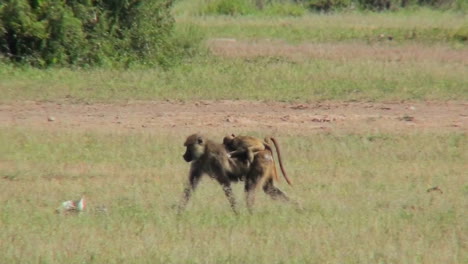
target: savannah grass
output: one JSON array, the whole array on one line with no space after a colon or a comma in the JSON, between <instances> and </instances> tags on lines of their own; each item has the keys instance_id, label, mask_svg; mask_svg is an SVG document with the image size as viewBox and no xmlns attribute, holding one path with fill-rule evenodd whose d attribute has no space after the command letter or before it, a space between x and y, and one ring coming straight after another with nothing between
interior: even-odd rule
<instances>
[{"instance_id":1,"label":"savannah grass","mask_svg":"<svg viewBox=\"0 0 468 264\"><path fill-rule=\"evenodd\" d=\"M468 13L445 12L428 9L419 9L414 11L386 12L379 13L373 12L341 12L326 14L315 13L297 17L272 16L274 17L250 16L237 17L227 16L182 16L176 17L176 27L180 29L195 24L209 38L235 38L243 40L274 39L284 40L291 43L312 42L324 42L359 41L372 42L378 41L377 37L381 34L393 36L393 41L398 43L417 42L430 44L437 43L454 43L466 37L468 24L466 21Z\"/></svg>"},{"instance_id":2,"label":"savannah grass","mask_svg":"<svg viewBox=\"0 0 468 264\"><path fill-rule=\"evenodd\" d=\"M0 263L338 263L462 263L468 260L466 221L468 186L466 182L467 140L465 133L347 134L334 133L292 136L279 134L286 168L296 185L291 189L280 179L279 186L303 205L304 211L298 212L287 205L271 201L258 191L255 214L249 215L245 209L242 185L235 185L235 194L241 206L241 216L234 217L219 185L205 178L185 213L178 218L174 207L179 201L189 166L182 158L184 135L176 131L156 135L143 133L49 132L28 129L0 128ZM254 43L266 38L283 41L288 45L300 45L304 43L325 43L325 56L300 55L301 60L284 53L265 56L234 56L195 51L192 58L170 68L89 69L59 68L39 69L0 64L0 103L18 100L41 100L81 102L109 102L133 99L153 100L237 99L286 101L341 100L467 100L466 49L462 40L465 15L453 12L423 11L412 15L401 13L309 15L295 18L247 17L191 17L180 14L177 18L177 33L191 32L210 49L209 41L215 38L233 38L246 43ZM418 48L430 50L419 58L403 55L399 58L339 55L336 46L355 48ZM53 210L65 200L78 198L82 193L88 198L88 211L78 215L56 215ZM380 34L392 35L394 41L378 40ZM437 185L444 193L426 191ZM438 58L430 51L433 47L442 53ZM444 56L444 48L456 56ZM107 207L107 212L97 211L100 206ZM180 41L192 42L181 37Z\"/></svg>"},{"instance_id":3,"label":"savannah grass","mask_svg":"<svg viewBox=\"0 0 468 264\"><path fill-rule=\"evenodd\" d=\"M467 99L468 87L467 66L460 62L418 61L390 61L369 58L344 60L320 58L297 61L282 57L227 58L223 57L197 57L192 62L167 70L150 69L146 70L116 70L104 69L84 70L56 69L42 70L29 68L21 69L0 64L0 89L2 93L0 101L6 102L14 100L59 100L67 98L80 102L113 101L130 99L149 100L174 99L186 100L209 99L234 99L296 101L331 100L368 100L379 101L405 99L416 100L436 100Z\"/></svg>"},{"instance_id":4,"label":"savannah grass","mask_svg":"<svg viewBox=\"0 0 468 264\"><path fill-rule=\"evenodd\" d=\"M290 188L280 179L279 186L302 204L304 211L298 212L288 205L271 201L262 193L258 192L255 214L249 215L245 208L242 187L239 183L233 188L242 208L239 218L233 215L220 187L208 178L203 181L190 204L186 213L177 218L174 206L179 201L189 166L181 157L183 136L176 133L158 135L80 132L45 132L26 129L4 128L0 130L0 242L0 263L7 263L426 263L461 263L467 260L466 206L468 187L466 182L467 138L463 133L377 134L320 134L292 137L279 134L286 167L296 186ZM88 198L88 211L78 215L55 215L54 210L63 200L78 198L82 193ZM425 191L437 185L444 193ZM107 214L95 210L98 206L107 206Z\"/></svg>"},{"instance_id":5,"label":"savannah grass","mask_svg":"<svg viewBox=\"0 0 468 264\"><path fill-rule=\"evenodd\" d=\"M411 12L358 13L310 14L299 18L251 16L244 17L200 16L178 15L174 37L192 56L168 68L153 68L133 66L127 69L91 68L59 68L39 69L0 63L0 102L19 100L60 100L67 98L77 102L108 102L131 99L150 100L173 99L186 100L209 99L231 99L297 101L332 100L369 100L376 101L399 100L466 100L468 93L467 65L468 51L462 39L468 31L465 13L422 10ZM273 52L248 56L236 56L236 51L232 54L219 54L213 51L212 40L221 39L235 39L237 43L271 42L283 50L277 54ZM324 45L320 56L299 51L295 47L309 44ZM421 50L425 51L418 59L414 59L410 52ZM373 56L374 49L382 50L382 56ZM369 54L354 53L355 47ZM287 51L292 48L294 52Z\"/></svg>"}]
</instances>

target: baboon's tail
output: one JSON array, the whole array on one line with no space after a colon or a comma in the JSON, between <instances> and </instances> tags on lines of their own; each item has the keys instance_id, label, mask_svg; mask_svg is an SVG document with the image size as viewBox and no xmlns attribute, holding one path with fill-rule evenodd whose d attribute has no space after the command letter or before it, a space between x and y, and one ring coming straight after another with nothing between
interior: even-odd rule
<instances>
[{"instance_id":1,"label":"baboon's tail","mask_svg":"<svg viewBox=\"0 0 468 264\"><path fill-rule=\"evenodd\" d=\"M282 162L280 150L279 145L276 140L276 139L272 137L268 137L267 139L269 139L274 143L276 150L277 155L278 157L278 161L283 175L285 179L289 185L292 185L292 183L288 176L287 175Z\"/></svg>"}]
</instances>

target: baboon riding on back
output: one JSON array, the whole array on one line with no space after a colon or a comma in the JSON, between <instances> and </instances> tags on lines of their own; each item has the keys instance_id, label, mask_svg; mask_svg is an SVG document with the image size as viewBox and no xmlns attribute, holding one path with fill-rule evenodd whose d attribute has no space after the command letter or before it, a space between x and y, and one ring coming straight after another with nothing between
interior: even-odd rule
<instances>
[{"instance_id":1,"label":"baboon riding on back","mask_svg":"<svg viewBox=\"0 0 468 264\"><path fill-rule=\"evenodd\" d=\"M273 179L277 179L277 174L272 152L271 148L255 149L249 148L247 142L245 153L237 152L233 155L229 155L228 151L233 152L232 146L227 146L223 144L219 144L198 134L188 136L184 144L186 151L183 156L184 160L191 163L187 186L185 187L182 200L179 209L184 210L190 198L192 193L197 187L202 175L206 174L217 181L222 186L226 196L234 213L238 213L236 201L231 188L231 182L245 181L245 187L247 207L251 212L253 206L256 187L260 182L265 193L275 200L291 201L281 190L274 186ZM289 184L289 179L284 175Z\"/></svg>"}]
</instances>

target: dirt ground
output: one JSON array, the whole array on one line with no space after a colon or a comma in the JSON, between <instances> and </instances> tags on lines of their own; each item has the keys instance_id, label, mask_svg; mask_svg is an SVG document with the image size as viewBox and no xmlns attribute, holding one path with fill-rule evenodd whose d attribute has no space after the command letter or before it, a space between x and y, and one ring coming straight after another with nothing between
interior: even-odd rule
<instances>
[{"instance_id":1,"label":"dirt ground","mask_svg":"<svg viewBox=\"0 0 468 264\"><path fill-rule=\"evenodd\" d=\"M77 104L66 102L59 103L29 101L0 104L0 127L19 127L43 130L63 131L134 132L147 132L152 133L177 131L183 133L204 132L209 133L254 131L271 135L280 133L295 134L305 134L323 132L367 133L386 132L448 132L452 131L467 132L468 126L468 102L397 102L393 103L353 102L320 102L305 104L274 102L230 101L198 101L190 102L168 101L135 101L110 104Z\"/></svg>"}]
</instances>

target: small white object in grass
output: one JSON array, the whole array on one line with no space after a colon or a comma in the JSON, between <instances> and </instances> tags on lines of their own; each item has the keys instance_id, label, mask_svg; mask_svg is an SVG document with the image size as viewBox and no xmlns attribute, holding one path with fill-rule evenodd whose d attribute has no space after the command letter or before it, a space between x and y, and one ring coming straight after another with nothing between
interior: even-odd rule
<instances>
[{"instance_id":1,"label":"small white object in grass","mask_svg":"<svg viewBox=\"0 0 468 264\"><path fill-rule=\"evenodd\" d=\"M66 201L62 203L61 208L62 209L66 211L75 210L76 208L75 203L74 205L74 201L68 200L70 201Z\"/></svg>"},{"instance_id":2,"label":"small white object in grass","mask_svg":"<svg viewBox=\"0 0 468 264\"><path fill-rule=\"evenodd\" d=\"M86 201L84 195L78 202L76 206L77 210L79 211L83 211L86 207Z\"/></svg>"},{"instance_id":3,"label":"small white object in grass","mask_svg":"<svg viewBox=\"0 0 468 264\"><path fill-rule=\"evenodd\" d=\"M56 209L57 214L58 213L77 212L81 212L85 210L86 206L86 201L84 196L82 196L80 200L74 200L76 201L70 200L62 202L61 206Z\"/></svg>"},{"instance_id":4,"label":"small white object in grass","mask_svg":"<svg viewBox=\"0 0 468 264\"><path fill-rule=\"evenodd\" d=\"M51 116L49 116L48 119L49 122L51 122L55 121L55 117Z\"/></svg>"}]
</instances>

